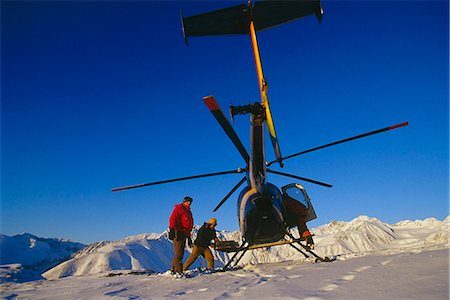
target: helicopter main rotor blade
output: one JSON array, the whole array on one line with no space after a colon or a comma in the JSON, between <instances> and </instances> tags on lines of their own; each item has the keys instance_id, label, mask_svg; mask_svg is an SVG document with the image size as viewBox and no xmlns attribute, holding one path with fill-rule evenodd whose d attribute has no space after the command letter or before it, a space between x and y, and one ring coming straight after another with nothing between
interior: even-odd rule
<instances>
[{"instance_id":1,"label":"helicopter main rotor blade","mask_svg":"<svg viewBox=\"0 0 450 300\"><path fill-rule=\"evenodd\" d=\"M287 156L282 158L282 162L283 161L290 158L301 155L318 150L336 145L347 142L357 139L366 137L372 135L395 129L409 125L408 121L402 123L398 124L380 129L369 132L348 138L327 144L300 152ZM269 166L276 162L277 162L277 160L266 163L266 165Z\"/></svg>"},{"instance_id":2,"label":"helicopter main rotor blade","mask_svg":"<svg viewBox=\"0 0 450 300\"><path fill-rule=\"evenodd\" d=\"M315 180L307 178L294 175L281 172L275 171L268 169L267 168L267 172L279 175L301 180L319 185L329 188L333 187L332 186L332 185Z\"/></svg>"},{"instance_id":3,"label":"helicopter main rotor blade","mask_svg":"<svg viewBox=\"0 0 450 300\"><path fill-rule=\"evenodd\" d=\"M231 125L229 121L225 116L213 96L207 96L202 99L212 113L222 128L231 140L247 164L249 163L250 157L247 151L243 145L237 134Z\"/></svg>"},{"instance_id":4,"label":"helicopter main rotor blade","mask_svg":"<svg viewBox=\"0 0 450 300\"><path fill-rule=\"evenodd\" d=\"M222 200L214 209L213 212L217 211L228 199L246 180L246 177L243 177L233 188Z\"/></svg>"},{"instance_id":5,"label":"helicopter main rotor blade","mask_svg":"<svg viewBox=\"0 0 450 300\"><path fill-rule=\"evenodd\" d=\"M238 173L242 173L246 171L240 168L239 169L228 171L219 172L204 174L191 176L172 179L147 183L140 184L122 187L112 189L113 192L137 188L154 185L162 184L179 181L194 179L199 178L215 176L229 174Z\"/></svg>"}]
</instances>

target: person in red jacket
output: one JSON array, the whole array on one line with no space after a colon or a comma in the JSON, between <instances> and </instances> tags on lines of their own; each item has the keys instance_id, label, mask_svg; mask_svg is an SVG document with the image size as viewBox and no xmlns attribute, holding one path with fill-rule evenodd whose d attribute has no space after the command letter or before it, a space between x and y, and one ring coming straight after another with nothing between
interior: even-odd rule
<instances>
[{"instance_id":1,"label":"person in red jacket","mask_svg":"<svg viewBox=\"0 0 450 300\"><path fill-rule=\"evenodd\" d=\"M194 223L193 217L190 208L193 199L188 196L184 198L183 203L175 205L169 220L169 239L173 240L174 250L174 257L172 263L172 271L176 273L183 273L183 268L182 262L184 255L186 241L188 241L190 247L192 246L191 233Z\"/></svg>"}]
</instances>

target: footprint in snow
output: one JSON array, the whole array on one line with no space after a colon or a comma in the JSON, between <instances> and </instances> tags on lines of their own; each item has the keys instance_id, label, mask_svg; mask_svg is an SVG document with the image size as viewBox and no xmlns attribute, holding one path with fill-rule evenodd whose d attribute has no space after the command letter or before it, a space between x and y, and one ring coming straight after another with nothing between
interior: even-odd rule
<instances>
[{"instance_id":1,"label":"footprint in snow","mask_svg":"<svg viewBox=\"0 0 450 300\"><path fill-rule=\"evenodd\" d=\"M175 296L182 296L186 294L184 291L182 291L174 293Z\"/></svg>"},{"instance_id":2,"label":"footprint in snow","mask_svg":"<svg viewBox=\"0 0 450 300\"><path fill-rule=\"evenodd\" d=\"M355 279L355 274L370 268L370 266L365 266L358 268L353 271L350 272L345 275L344 275L334 282L336 282L336 283L332 283L325 286L320 291L327 292L333 291L339 287L339 286L337 283L343 282L347 282L351 281Z\"/></svg>"},{"instance_id":3,"label":"footprint in snow","mask_svg":"<svg viewBox=\"0 0 450 300\"><path fill-rule=\"evenodd\" d=\"M271 278L276 277L279 275L269 274L265 274L263 275L264 274L260 275L264 278Z\"/></svg>"},{"instance_id":4,"label":"footprint in snow","mask_svg":"<svg viewBox=\"0 0 450 300\"><path fill-rule=\"evenodd\" d=\"M230 273L230 275L237 277L242 277L240 278L247 277L250 275L246 274L234 273L236 274L232 273Z\"/></svg>"},{"instance_id":5,"label":"footprint in snow","mask_svg":"<svg viewBox=\"0 0 450 300\"><path fill-rule=\"evenodd\" d=\"M334 290L338 288L338 285L336 284L329 284L327 285L321 289L322 291L329 292Z\"/></svg>"},{"instance_id":6,"label":"footprint in snow","mask_svg":"<svg viewBox=\"0 0 450 300\"><path fill-rule=\"evenodd\" d=\"M384 266L388 264L393 260L390 259L385 261L380 262L380 265Z\"/></svg>"},{"instance_id":7,"label":"footprint in snow","mask_svg":"<svg viewBox=\"0 0 450 300\"><path fill-rule=\"evenodd\" d=\"M258 280L257 285L263 285L267 283L269 279L264 277L262 277Z\"/></svg>"},{"instance_id":8,"label":"footprint in snow","mask_svg":"<svg viewBox=\"0 0 450 300\"><path fill-rule=\"evenodd\" d=\"M115 296L119 294L128 290L127 288L121 288L123 289L119 289L114 291L108 292L103 295L107 296Z\"/></svg>"},{"instance_id":9,"label":"footprint in snow","mask_svg":"<svg viewBox=\"0 0 450 300\"><path fill-rule=\"evenodd\" d=\"M304 276L302 275L294 274L296 275L290 275L279 277L276 279L274 280L277 282L289 280L294 279L301 278Z\"/></svg>"},{"instance_id":10,"label":"footprint in snow","mask_svg":"<svg viewBox=\"0 0 450 300\"><path fill-rule=\"evenodd\" d=\"M349 275L343 275L345 276L341 277L342 280L347 281L351 281L355 279L355 275L351 274L347 274Z\"/></svg>"},{"instance_id":11,"label":"footprint in snow","mask_svg":"<svg viewBox=\"0 0 450 300\"><path fill-rule=\"evenodd\" d=\"M356 269L355 268L355 272L359 273L360 272L364 271L372 267L370 266L363 266L361 267L360 267Z\"/></svg>"}]
</instances>

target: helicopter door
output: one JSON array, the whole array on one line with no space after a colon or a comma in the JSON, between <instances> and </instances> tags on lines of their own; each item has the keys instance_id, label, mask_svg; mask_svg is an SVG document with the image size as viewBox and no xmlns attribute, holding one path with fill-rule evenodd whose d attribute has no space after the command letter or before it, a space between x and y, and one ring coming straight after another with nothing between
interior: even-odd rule
<instances>
[{"instance_id":1,"label":"helicopter door","mask_svg":"<svg viewBox=\"0 0 450 300\"><path fill-rule=\"evenodd\" d=\"M298 201L304 205L307 209L307 212L306 221L309 221L317 218L317 216L315 212L309 197L305 189L302 185L294 183L282 187L282 190L283 194L287 194L290 197Z\"/></svg>"}]
</instances>

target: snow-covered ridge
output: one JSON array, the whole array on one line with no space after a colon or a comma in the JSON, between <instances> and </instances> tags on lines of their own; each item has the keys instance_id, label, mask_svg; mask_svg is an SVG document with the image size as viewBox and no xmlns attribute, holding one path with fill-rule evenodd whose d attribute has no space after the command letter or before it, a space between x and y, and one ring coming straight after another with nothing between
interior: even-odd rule
<instances>
[{"instance_id":1,"label":"snow-covered ridge","mask_svg":"<svg viewBox=\"0 0 450 300\"><path fill-rule=\"evenodd\" d=\"M335 221L311 230L315 233L316 251L319 255L328 256L362 255L376 251L395 251L395 249L420 249L426 247L448 247L448 230L449 218L442 222L432 218L421 221L405 221L392 225L386 224L375 218L361 216L349 222ZM118 241L96 246L94 251L85 249L70 260L46 272L42 275L49 279L53 279L67 276L105 273L117 270L126 270L156 272L164 271L170 268L173 251L171 243L167 238L165 231L161 234L144 234L127 237ZM288 245L283 246L259 249L247 252L241 261L241 265L305 259L304 256ZM218 237L222 239L240 241L240 235L239 231L231 232L221 231ZM217 266L221 266L228 261L229 255L222 253L214 252ZM205 262L200 258L196 263L205 266ZM194 238L199 227L195 227L193 234ZM294 229L293 234L299 235ZM185 258L190 254L186 251ZM416 230L419 226L423 230Z\"/></svg>"},{"instance_id":2,"label":"snow-covered ridge","mask_svg":"<svg viewBox=\"0 0 450 300\"><path fill-rule=\"evenodd\" d=\"M142 234L126 237L120 240L112 242L100 242L90 245L79 251L69 260L42 274L46 279L52 279L70 276L81 276L100 273L107 273L115 271L124 270L143 272L163 272L170 268L173 257L173 249L172 242L167 239L167 230L159 234ZM227 258L221 253L215 252L215 258L220 265ZM194 238L200 226L196 226L193 231ZM200 267L201 263L198 260L192 267ZM219 232L218 237L225 239L223 233ZM189 252L185 251L185 258L189 257Z\"/></svg>"},{"instance_id":3,"label":"snow-covered ridge","mask_svg":"<svg viewBox=\"0 0 450 300\"><path fill-rule=\"evenodd\" d=\"M311 230L315 235L316 253L323 256L332 256L342 259L354 256L360 256L372 253L393 253L400 251L421 251L427 249L449 248L450 216L443 221L432 218L416 221L402 221L392 225L386 224L375 218L361 216L349 222L334 221ZM167 231L162 233L144 234L129 236L117 241L106 241L94 243L78 251L68 260L42 274L46 279L53 279L70 276L83 276L93 274L103 274L122 270L153 272L163 272L170 268L173 255L173 249L172 242L167 239ZM259 249L247 252L241 261L241 265L272 262L278 262L288 260L296 260L300 261L306 259L303 255L288 245ZM222 231L217 233L220 239L240 241L240 235L238 231L232 232ZM229 260L229 255L213 251L217 266L221 266ZM198 259L192 267L206 266L204 259ZM198 229L198 225L194 230L194 238ZM186 250L185 260L189 254ZM293 234L299 235L294 229Z\"/></svg>"},{"instance_id":4,"label":"snow-covered ridge","mask_svg":"<svg viewBox=\"0 0 450 300\"><path fill-rule=\"evenodd\" d=\"M76 256L69 260L44 273L43 276L48 279L71 276L77 276L101 273L106 273L115 270L123 270L146 271L150 272L167 270L167 266L171 263L173 252L171 243L164 239L146 239L143 234L134 238L130 237L116 242L110 242L103 245L98 244L94 249L78 252Z\"/></svg>"},{"instance_id":5,"label":"snow-covered ridge","mask_svg":"<svg viewBox=\"0 0 450 300\"><path fill-rule=\"evenodd\" d=\"M15 278L21 281L26 280L33 280L43 278L39 275L44 271L70 258L73 253L85 247L84 244L78 243L63 239L51 238L41 238L28 233L25 233L13 236L0 235L0 265L2 266L0 274L1 281Z\"/></svg>"},{"instance_id":6,"label":"snow-covered ridge","mask_svg":"<svg viewBox=\"0 0 450 300\"><path fill-rule=\"evenodd\" d=\"M24 233L10 237L5 235L0 235L0 246L1 250L0 263L2 265L4 264L19 263L26 266L33 266L44 265L50 262L67 259L75 252L85 247L85 244L78 243L63 239L51 238L40 238L28 233Z\"/></svg>"},{"instance_id":7,"label":"snow-covered ridge","mask_svg":"<svg viewBox=\"0 0 450 300\"><path fill-rule=\"evenodd\" d=\"M448 225L449 219L450 217L447 217L443 222L440 221L435 218L427 218L423 220L418 220L412 221L408 220L404 221L401 221L391 226L402 228L419 228L433 226L439 226L443 223L447 223Z\"/></svg>"},{"instance_id":8,"label":"snow-covered ridge","mask_svg":"<svg viewBox=\"0 0 450 300\"><path fill-rule=\"evenodd\" d=\"M318 227L315 231L319 238L321 248L320 249L322 254L329 256L371 251L388 247L397 238L394 230L388 225L375 218L370 218L366 216L361 216L349 222L338 222L334 221L326 225Z\"/></svg>"}]
</instances>

